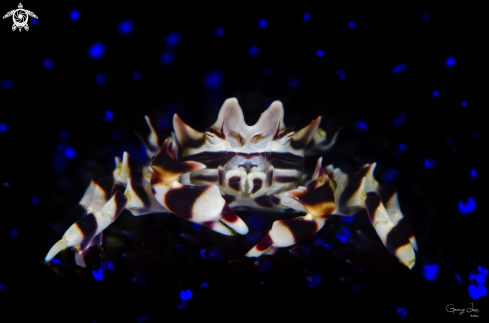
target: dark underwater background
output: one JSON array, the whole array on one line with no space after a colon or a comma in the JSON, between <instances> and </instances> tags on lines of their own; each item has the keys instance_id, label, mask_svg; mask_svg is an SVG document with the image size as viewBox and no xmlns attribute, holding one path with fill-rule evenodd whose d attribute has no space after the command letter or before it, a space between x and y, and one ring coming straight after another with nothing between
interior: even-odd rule
<instances>
[{"instance_id":1,"label":"dark underwater background","mask_svg":"<svg viewBox=\"0 0 489 323\"><path fill-rule=\"evenodd\" d=\"M226 6L137 2L131 4L72 2L58 5L31 1L22 4L38 16L38 20L29 19L29 31L11 31L11 17L0 21L0 103L0 315L11 321L26 321L26 317L63 322L158 322L189 318L220 321L246 318L258 320L300 317L305 321L349 320L354 318L400 320L435 319L460 321L475 313L481 319L488 316L487 295L487 215L483 211L486 176L484 150L487 145L487 121L483 112L487 105L487 55L483 56L486 39L482 10L464 3L442 6L325 4L320 7L275 5L272 10L262 4L234 3ZM43 261L48 250L74 221L71 214L92 178L112 172L115 158L127 150L140 164L146 163L144 149L134 131L147 134L144 116L152 118L162 136L170 136L174 112L199 132L212 125L225 98L237 97L249 125L276 99L284 103L286 126L301 129L320 114L325 131L343 126L335 146L323 155L323 166L331 164L351 173L364 163L377 162L375 177L398 188L400 206L418 241L417 263L411 271L403 266L383 248L364 211L357 213L351 222L333 216L321 231L292 248L281 249L276 255L250 259L242 256L268 232L274 220L291 216L237 211L250 228L248 236L225 237L167 213L134 217L126 210L104 233L104 252L94 251L88 268L76 267L73 251L64 250L50 264ZM2 1L1 14L17 8L17 2ZM372 240L372 249L361 243L358 229ZM459 315L448 311L448 307L479 310ZM307 169L312 172L317 156L308 158Z\"/></svg>"}]
</instances>

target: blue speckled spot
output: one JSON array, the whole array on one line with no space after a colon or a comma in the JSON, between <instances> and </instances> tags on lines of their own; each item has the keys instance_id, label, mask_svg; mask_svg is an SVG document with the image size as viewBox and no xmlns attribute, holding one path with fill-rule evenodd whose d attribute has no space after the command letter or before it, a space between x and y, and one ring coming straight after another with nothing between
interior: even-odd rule
<instances>
[{"instance_id":1,"label":"blue speckled spot","mask_svg":"<svg viewBox=\"0 0 489 323\"><path fill-rule=\"evenodd\" d=\"M123 35L127 35L131 34L134 28L134 23L130 20L124 20L120 22L118 26L118 30L119 34Z\"/></svg>"},{"instance_id":2,"label":"blue speckled spot","mask_svg":"<svg viewBox=\"0 0 489 323\"><path fill-rule=\"evenodd\" d=\"M353 222L354 218L354 216L341 216L340 218L340 222L345 223L349 223Z\"/></svg>"},{"instance_id":3,"label":"blue speckled spot","mask_svg":"<svg viewBox=\"0 0 489 323\"><path fill-rule=\"evenodd\" d=\"M64 153L66 158L71 159L77 158L76 157L76 151L71 147L67 146L65 149Z\"/></svg>"},{"instance_id":4,"label":"blue speckled spot","mask_svg":"<svg viewBox=\"0 0 489 323\"><path fill-rule=\"evenodd\" d=\"M137 323L147 323L148 321L148 320L147 316L139 316L137 319Z\"/></svg>"},{"instance_id":5,"label":"blue speckled spot","mask_svg":"<svg viewBox=\"0 0 489 323\"><path fill-rule=\"evenodd\" d=\"M462 214L460 215L465 215L470 213L474 211L476 207L476 203L473 198L469 197L467 200L467 202L465 203L461 200L459 200L458 206L459 212Z\"/></svg>"},{"instance_id":6,"label":"blue speckled spot","mask_svg":"<svg viewBox=\"0 0 489 323\"><path fill-rule=\"evenodd\" d=\"M139 72L134 72L132 76L133 81L135 81L136 82L141 80L142 74Z\"/></svg>"},{"instance_id":7,"label":"blue speckled spot","mask_svg":"<svg viewBox=\"0 0 489 323\"><path fill-rule=\"evenodd\" d=\"M348 23L348 28L352 30L356 29L357 28L357 24L355 23L356 22L350 21Z\"/></svg>"},{"instance_id":8,"label":"blue speckled spot","mask_svg":"<svg viewBox=\"0 0 489 323\"><path fill-rule=\"evenodd\" d=\"M294 78L295 79L290 80L288 84L289 89L294 89L298 87L299 83L299 81L298 80Z\"/></svg>"},{"instance_id":9,"label":"blue speckled spot","mask_svg":"<svg viewBox=\"0 0 489 323\"><path fill-rule=\"evenodd\" d=\"M103 120L108 123L112 121L114 117L112 112L110 110L106 110L105 115L104 113L104 118Z\"/></svg>"},{"instance_id":10,"label":"blue speckled spot","mask_svg":"<svg viewBox=\"0 0 489 323\"><path fill-rule=\"evenodd\" d=\"M453 68L456 64L456 58L454 57L448 57L445 61L446 66L449 68Z\"/></svg>"},{"instance_id":11,"label":"blue speckled spot","mask_svg":"<svg viewBox=\"0 0 489 323\"><path fill-rule=\"evenodd\" d=\"M432 92L433 97L436 97L434 98L439 97L439 95L440 95L438 91L436 91L436 90Z\"/></svg>"},{"instance_id":12,"label":"blue speckled spot","mask_svg":"<svg viewBox=\"0 0 489 323\"><path fill-rule=\"evenodd\" d=\"M267 27L268 23L269 22L265 19L263 18L259 20L257 24L258 26L258 28L263 29L265 29Z\"/></svg>"},{"instance_id":13,"label":"blue speckled spot","mask_svg":"<svg viewBox=\"0 0 489 323\"><path fill-rule=\"evenodd\" d=\"M3 90L8 90L12 88L13 86L13 81L10 79L4 79L0 81L0 88L5 89Z\"/></svg>"},{"instance_id":14,"label":"blue speckled spot","mask_svg":"<svg viewBox=\"0 0 489 323\"><path fill-rule=\"evenodd\" d=\"M160 57L160 64L164 65L168 65L172 63L174 59L174 54L170 52L164 52Z\"/></svg>"},{"instance_id":15,"label":"blue speckled spot","mask_svg":"<svg viewBox=\"0 0 489 323\"><path fill-rule=\"evenodd\" d=\"M253 56L253 57L257 56L259 52L259 48L256 46L251 46L249 49L249 55Z\"/></svg>"},{"instance_id":16,"label":"blue speckled spot","mask_svg":"<svg viewBox=\"0 0 489 323\"><path fill-rule=\"evenodd\" d=\"M0 133L5 133L7 132L9 127L8 126L8 125L4 123L0 123Z\"/></svg>"},{"instance_id":17,"label":"blue speckled spot","mask_svg":"<svg viewBox=\"0 0 489 323\"><path fill-rule=\"evenodd\" d=\"M104 279L104 273L103 269L97 269L99 270L94 270L93 269L92 274L95 280L100 281Z\"/></svg>"},{"instance_id":18,"label":"blue speckled spot","mask_svg":"<svg viewBox=\"0 0 489 323\"><path fill-rule=\"evenodd\" d=\"M397 168L391 167L387 169L386 170L382 175L382 178L385 182L390 183L392 183L396 178L399 174L400 172Z\"/></svg>"},{"instance_id":19,"label":"blue speckled spot","mask_svg":"<svg viewBox=\"0 0 489 323\"><path fill-rule=\"evenodd\" d=\"M407 117L407 114L403 112L401 112L393 118L393 124L394 128L398 128L402 126L402 125L405 121Z\"/></svg>"},{"instance_id":20,"label":"blue speckled spot","mask_svg":"<svg viewBox=\"0 0 489 323\"><path fill-rule=\"evenodd\" d=\"M478 266L477 268L479 272L481 272L485 277L489 272L489 270L488 269L484 269L482 266Z\"/></svg>"},{"instance_id":21,"label":"blue speckled spot","mask_svg":"<svg viewBox=\"0 0 489 323\"><path fill-rule=\"evenodd\" d=\"M322 236L318 234L316 234L315 236L314 234L315 242L315 246L319 248L319 249L328 250L334 250L333 246Z\"/></svg>"},{"instance_id":22,"label":"blue speckled spot","mask_svg":"<svg viewBox=\"0 0 489 323\"><path fill-rule=\"evenodd\" d=\"M343 227L339 229L336 234L336 238L341 242L343 243L347 243L352 236L352 231L344 227Z\"/></svg>"},{"instance_id":23,"label":"blue speckled spot","mask_svg":"<svg viewBox=\"0 0 489 323\"><path fill-rule=\"evenodd\" d=\"M429 159L430 158L425 158L424 162L424 166L428 169L432 169L434 168L436 163L436 159L435 158Z\"/></svg>"},{"instance_id":24,"label":"blue speckled spot","mask_svg":"<svg viewBox=\"0 0 489 323\"><path fill-rule=\"evenodd\" d=\"M95 60L99 59L103 56L105 51L105 47L103 43L101 42L98 42L91 44L88 50L88 54L90 58Z\"/></svg>"},{"instance_id":25,"label":"blue speckled spot","mask_svg":"<svg viewBox=\"0 0 489 323\"><path fill-rule=\"evenodd\" d=\"M204 288L204 287L208 288L209 286L207 282L203 282L200 287L200 288Z\"/></svg>"},{"instance_id":26,"label":"blue speckled spot","mask_svg":"<svg viewBox=\"0 0 489 323\"><path fill-rule=\"evenodd\" d=\"M346 75L343 71L339 70L341 71L337 71L336 73L339 78L340 81L343 81L345 78Z\"/></svg>"},{"instance_id":27,"label":"blue speckled spot","mask_svg":"<svg viewBox=\"0 0 489 323\"><path fill-rule=\"evenodd\" d=\"M19 234L18 230L16 229L11 229L10 233L10 237L13 239L17 238Z\"/></svg>"},{"instance_id":28,"label":"blue speckled spot","mask_svg":"<svg viewBox=\"0 0 489 323\"><path fill-rule=\"evenodd\" d=\"M466 101L462 101L461 104L462 107L467 107L467 102Z\"/></svg>"},{"instance_id":29,"label":"blue speckled spot","mask_svg":"<svg viewBox=\"0 0 489 323\"><path fill-rule=\"evenodd\" d=\"M77 10L72 10L69 15L69 16L72 21L76 21L79 20L80 16L80 12Z\"/></svg>"},{"instance_id":30,"label":"blue speckled spot","mask_svg":"<svg viewBox=\"0 0 489 323\"><path fill-rule=\"evenodd\" d=\"M40 200L38 196L32 196L31 200L31 204L35 206L39 204Z\"/></svg>"},{"instance_id":31,"label":"blue speckled spot","mask_svg":"<svg viewBox=\"0 0 489 323\"><path fill-rule=\"evenodd\" d=\"M455 273L454 276L459 282L460 285L462 285L462 281L460 275L457 273Z\"/></svg>"},{"instance_id":32,"label":"blue speckled spot","mask_svg":"<svg viewBox=\"0 0 489 323\"><path fill-rule=\"evenodd\" d=\"M105 74L100 73L95 76L94 81L97 86L103 86L107 82L107 78Z\"/></svg>"},{"instance_id":33,"label":"blue speckled spot","mask_svg":"<svg viewBox=\"0 0 489 323\"><path fill-rule=\"evenodd\" d=\"M476 273L471 272L469 278L472 283L475 279L475 283L476 282L479 284L485 284L487 282L484 274L483 273L479 273L475 274Z\"/></svg>"},{"instance_id":34,"label":"blue speckled spot","mask_svg":"<svg viewBox=\"0 0 489 323\"><path fill-rule=\"evenodd\" d=\"M397 74L403 71L406 71L407 69L407 65L402 63L397 65L392 69L392 74Z\"/></svg>"},{"instance_id":35,"label":"blue speckled spot","mask_svg":"<svg viewBox=\"0 0 489 323\"><path fill-rule=\"evenodd\" d=\"M215 70L208 73L204 75L203 80L205 88L210 89L216 89L222 86L222 85L224 78L223 72L219 70Z\"/></svg>"},{"instance_id":36,"label":"blue speckled spot","mask_svg":"<svg viewBox=\"0 0 489 323\"><path fill-rule=\"evenodd\" d=\"M468 289L469 296L476 300L480 298L485 296L487 293L487 289L484 285L480 285L470 284L469 288Z\"/></svg>"},{"instance_id":37,"label":"blue speckled spot","mask_svg":"<svg viewBox=\"0 0 489 323\"><path fill-rule=\"evenodd\" d=\"M406 316L408 312L405 308L401 307L400 307L396 309L396 311L400 316L401 319L404 319Z\"/></svg>"},{"instance_id":38,"label":"blue speckled spot","mask_svg":"<svg viewBox=\"0 0 489 323\"><path fill-rule=\"evenodd\" d=\"M258 243L262 238L262 233L261 235L258 231L252 230L246 235L246 240L251 243L254 244Z\"/></svg>"},{"instance_id":39,"label":"blue speckled spot","mask_svg":"<svg viewBox=\"0 0 489 323\"><path fill-rule=\"evenodd\" d=\"M216 29L215 34L217 37L221 37L224 36L225 32L224 28L220 27Z\"/></svg>"},{"instance_id":40,"label":"blue speckled spot","mask_svg":"<svg viewBox=\"0 0 489 323\"><path fill-rule=\"evenodd\" d=\"M308 13L304 13L303 16L303 20L305 21L309 21L311 17L312 16Z\"/></svg>"},{"instance_id":41,"label":"blue speckled spot","mask_svg":"<svg viewBox=\"0 0 489 323\"><path fill-rule=\"evenodd\" d=\"M430 281L434 281L435 280L439 277L440 273L440 271L439 266L433 263L430 263L423 265L422 270L423 275L424 275L426 280Z\"/></svg>"},{"instance_id":42,"label":"blue speckled spot","mask_svg":"<svg viewBox=\"0 0 489 323\"><path fill-rule=\"evenodd\" d=\"M191 299L193 296L193 294L191 290L181 290L179 295L181 300L183 301L187 301Z\"/></svg>"},{"instance_id":43,"label":"blue speckled spot","mask_svg":"<svg viewBox=\"0 0 489 323\"><path fill-rule=\"evenodd\" d=\"M316 55L319 57L324 57L325 52L323 51L325 50L319 49L316 50Z\"/></svg>"},{"instance_id":44,"label":"blue speckled spot","mask_svg":"<svg viewBox=\"0 0 489 323\"><path fill-rule=\"evenodd\" d=\"M62 263L59 259L55 258L54 258L50 260L50 263L62 264Z\"/></svg>"},{"instance_id":45,"label":"blue speckled spot","mask_svg":"<svg viewBox=\"0 0 489 323\"><path fill-rule=\"evenodd\" d=\"M308 287L312 288L316 288L321 284L322 280L321 276L319 273L315 272L309 272L306 276L306 282Z\"/></svg>"},{"instance_id":46,"label":"blue speckled spot","mask_svg":"<svg viewBox=\"0 0 489 323\"><path fill-rule=\"evenodd\" d=\"M181 37L180 33L176 32L171 32L173 33L169 33L165 38L165 44L170 48L172 48L178 45L181 41Z\"/></svg>"},{"instance_id":47,"label":"blue speckled spot","mask_svg":"<svg viewBox=\"0 0 489 323\"><path fill-rule=\"evenodd\" d=\"M46 58L43 59L43 64L46 69L51 70L53 69L55 65L53 60Z\"/></svg>"},{"instance_id":48,"label":"blue speckled spot","mask_svg":"<svg viewBox=\"0 0 489 323\"><path fill-rule=\"evenodd\" d=\"M366 122L365 121L357 120L359 121L355 121L354 124L357 130L362 131L366 131L368 128L368 126Z\"/></svg>"},{"instance_id":49,"label":"blue speckled spot","mask_svg":"<svg viewBox=\"0 0 489 323\"><path fill-rule=\"evenodd\" d=\"M217 248L213 247L209 247L201 249L201 254L202 258L208 262L217 263L221 262L223 258L221 250Z\"/></svg>"}]
</instances>

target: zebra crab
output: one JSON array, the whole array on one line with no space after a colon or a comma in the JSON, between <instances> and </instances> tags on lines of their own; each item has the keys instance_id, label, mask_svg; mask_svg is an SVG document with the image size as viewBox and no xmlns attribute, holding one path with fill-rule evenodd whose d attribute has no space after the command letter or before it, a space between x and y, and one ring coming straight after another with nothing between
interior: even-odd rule
<instances>
[{"instance_id":1,"label":"zebra crab","mask_svg":"<svg viewBox=\"0 0 489 323\"><path fill-rule=\"evenodd\" d=\"M150 119L145 117L151 132L148 139L143 141L151 161L150 165L139 171L127 152L120 158L116 157L116 167L109 181L92 181L77 207L77 213L82 215L50 250L44 260L50 261L59 251L72 246L76 251L77 264L84 266L83 256L90 246L101 244L102 231L117 219L124 208L136 216L160 212L170 212L189 221L205 226L223 235L248 234L248 226L232 209L244 208L267 212L283 212L287 210L306 214L292 219L275 221L269 233L245 255L251 257L274 253L278 248L291 246L312 235L321 229L332 215L352 216L361 209L366 208L370 220L381 240L391 254L395 254L401 263L411 269L415 263L416 241L400 209L395 189L378 183L373 176L375 163L363 165L361 170L355 173L347 174L332 166L322 167L322 157L318 159L314 173L309 180L303 173L305 152L326 150L334 144L337 134L329 135L319 127L321 117L317 118L304 128L296 132L284 126L283 119L284 110L281 101L274 101L254 126L249 126L245 123L243 113L236 99L232 98L225 101L214 124L203 133L192 129L175 114L173 118L174 134L163 142L156 133Z\"/></svg>"}]
</instances>

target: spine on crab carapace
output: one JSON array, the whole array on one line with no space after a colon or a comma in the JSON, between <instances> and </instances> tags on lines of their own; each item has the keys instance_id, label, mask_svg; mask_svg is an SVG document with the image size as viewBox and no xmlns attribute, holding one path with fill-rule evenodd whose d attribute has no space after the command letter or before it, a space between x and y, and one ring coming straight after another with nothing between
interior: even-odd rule
<instances>
[{"instance_id":1,"label":"spine on crab carapace","mask_svg":"<svg viewBox=\"0 0 489 323\"><path fill-rule=\"evenodd\" d=\"M173 142L171 142L167 139L164 143L159 152L153 159L150 168L152 176L151 177L151 185L161 184L162 185L167 185L178 179L180 175L200 169L206 168L206 165L193 161L178 161L172 149Z\"/></svg>"}]
</instances>

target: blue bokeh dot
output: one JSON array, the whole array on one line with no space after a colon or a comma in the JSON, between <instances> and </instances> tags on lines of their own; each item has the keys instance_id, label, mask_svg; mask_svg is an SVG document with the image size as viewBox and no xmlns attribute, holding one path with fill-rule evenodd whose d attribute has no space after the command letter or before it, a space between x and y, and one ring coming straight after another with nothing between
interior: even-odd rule
<instances>
[{"instance_id":1,"label":"blue bokeh dot","mask_svg":"<svg viewBox=\"0 0 489 323\"><path fill-rule=\"evenodd\" d=\"M127 35L131 33L133 33L132 32L134 28L134 23L130 20L124 20L120 22L118 26L118 30L121 35Z\"/></svg>"},{"instance_id":2,"label":"blue bokeh dot","mask_svg":"<svg viewBox=\"0 0 489 323\"><path fill-rule=\"evenodd\" d=\"M19 234L18 230L16 229L11 229L10 233L10 237L13 239L17 238Z\"/></svg>"},{"instance_id":3,"label":"blue bokeh dot","mask_svg":"<svg viewBox=\"0 0 489 323\"><path fill-rule=\"evenodd\" d=\"M100 73L96 75L94 81L97 86L101 86L105 85L105 84L107 80L107 76L104 74Z\"/></svg>"},{"instance_id":4,"label":"blue bokeh dot","mask_svg":"<svg viewBox=\"0 0 489 323\"><path fill-rule=\"evenodd\" d=\"M105 51L105 47L103 43L101 42L97 42L89 46L88 53L90 58L95 60L99 59L103 56Z\"/></svg>"},{"instance_id":5,"label":"blue bokeh dot","mask_svg":"<svg viewBox=\"0 0 489 323\"><path fill-rule=\"evenodd\" d=\"M251 46L249 49L249 54L254 57L258 55L259 51L259 48L256 46Z\"/></svg>"},{"instance_id":6,"label":"blue bokeh dot","mask_svg":"<svg viewBox=\"0 0 489 323\"><path fill-rule=\"evenodd\" d=\"M8 125L4 123L0 123L0 133L5 133L7 132L9 127L8 126Z\"/></svg>"},{"instance_id":7,"label":"blue bokeh dot","mask_svg":"<svg viewBox=\"0 0 489 323\"><path fill-rule=\"evenodd\" d=\"M215 34L218 37L222 37L225 33L225 32L224 28L220 27L216 29Z\"/></svg>"},{"instance_id":8,"label":"blue bokeh dot","mask_svg":"<svg viewBox=\"0 0 489 323\"><path fill-rule=\"evenodd\" d=\"M31 200L31 204L34 205L34 206L39 204L40 200L41 199L37 196L32 196Z\"/></svg>"},{"instance_id":9,"label":"blue bokeh dot","mask_svg":"<svg viewBox=\"0 0 489 323\"><path fill-rule=\"evenodd\" d=\"M46 58L43 59L43 64L46 69L51 70L53 69L55 65L53 60Z\"/></svg>"},{"instance_id":10,"label":"blue bokeh dot","mask_svg":"<svg viewBox=\"0 0 489 323\"><path fill-rule=\"evenodd\" d=\"M268 23L269 22L265 19L263 18L259 20L258 23L258 28L263 29L265 29L267 27Z\"/></svg>"},{"instance_id":11,"label":"blue bokeh dot","mask_svg":"<svg viewBox=\"0 0 489 323\"><path fill-rule=\"evenodd\" d=\"M77 21L80 17L80 12L77 10L72 10L70 13L70 19L73 21Z\"/></svg>"},{"instance_id":12,"label":"blue bokeh dot","mask_svg":"<svg viewBox=\"0 0 489 323\"><path fill-rule=\"evenodd\" d=\"M454 67L456 65L456 61L455 57L448 57L445 62L447 67L450 68Z\"/></svg>"},{"instance_id":13,"label":"blue bokeh dot","mask_svg":"<svg viewBox=\"0 0 489 323\"><path fill-rule=\"evenodd\" d=\"M168 65L172 63L174 59L174 57L173 53L169 52L164 52L160 57L160 63L163 65Z\"/></svg>"},{"instance_id":14,"label":"blue bokeh dot","mask_svg":"<svg viewBox=\"0 0 489 323\"><path fill-rule=\"evenodd\" d=\"M11 89L13 86L13 81L10 79L4 79L0 81L0 88L7 90Z\"/></svg>"}]
</instances>

